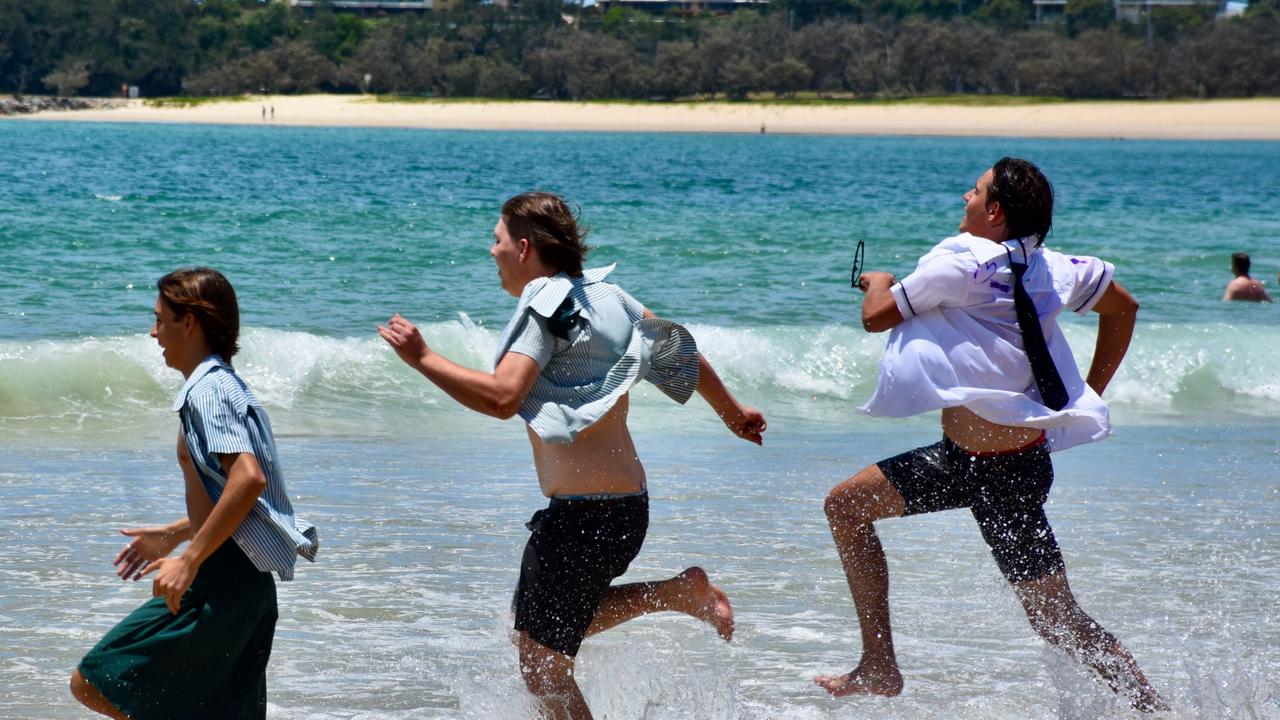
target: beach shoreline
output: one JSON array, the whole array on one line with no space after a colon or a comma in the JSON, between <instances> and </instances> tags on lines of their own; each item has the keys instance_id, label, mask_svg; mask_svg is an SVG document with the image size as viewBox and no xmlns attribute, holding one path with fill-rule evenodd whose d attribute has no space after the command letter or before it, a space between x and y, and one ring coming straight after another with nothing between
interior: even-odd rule
<instances>
[{"instance_id":1,"label":"beach shoreline","mask_svg":"<svg viewBox=\"0 0 1280 720\"><path fill-rule=\"evenodd\" d=\"M356 95L307 95L303 96L259 96L200 102L187 107L148 104L142 100L121 101L110 107L15 116L8 120L166 123L492 130L840 135L1217 140L1280 140L1280 98L1201 101L1103 101L980 106L971 104L857 103L823 105L713 102L702 103L439 100L410 100L401 102Z\"/></svg>"}]
</instances>

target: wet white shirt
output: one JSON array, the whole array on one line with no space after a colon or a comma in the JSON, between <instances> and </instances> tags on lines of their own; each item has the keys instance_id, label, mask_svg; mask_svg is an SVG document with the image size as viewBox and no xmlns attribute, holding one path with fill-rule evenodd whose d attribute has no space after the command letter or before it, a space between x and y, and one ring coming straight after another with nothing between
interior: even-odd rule
<instances>
[{"instance_id":1,"label":"wet white shirt","mask_svg":"<svg viewBox=\"0 0 1280 720\"><path fill-rule=\"evenodd\" d=\"M1042 404L1023 345L1015 311L1010 257L1021 261L1024 254L1017 240L998 243L966 233L946 239L920 258L916 270L890 289L904 321L892 329L880 367L876 392L862 410L873 416L904 417L936 409L963 406L992 423L1044 429L1051 450L1059 450L1106 437L1111 430L1107 405L1084 381L1056 318L1063 309L1088 314L1112 281L1114 265L1093 257L1065 255L1042 247L1030 251L1023 282L1036 307L1050 353L1067 390L1070 402L1057 412ZM1026 239L1026 248L1031 249L1034 239Z\"/></svg>"}]
</instances>

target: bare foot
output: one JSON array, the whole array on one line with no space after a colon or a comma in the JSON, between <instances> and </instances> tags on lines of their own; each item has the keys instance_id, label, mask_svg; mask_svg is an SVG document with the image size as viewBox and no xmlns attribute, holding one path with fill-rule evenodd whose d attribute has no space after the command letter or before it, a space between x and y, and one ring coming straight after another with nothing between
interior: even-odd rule
<instances>
[{"instance_id":1,"label":"bare foot","mask_svg":"<svg viewBox=\"0 0 1280 720\"><path fill-rule=\"evenodd\" d=\"M862 663L853 671L845 675L830 675L818 676L814 678L815 683L825 689L836 698L854 694L873 695L892 697L899 695L903 688L903 678L896 667L874 668L867 667L867 663Z\"/></svg>"},{"instance_id":2,"label":"bare foot","mask_svg":"<svg viewBox=\"0 0 1280 720\"><path fill-rule=\"evenodd\" d=\"M727 595L719 588L710 582L704 570L697 566L686 569L676 577L688 585L690 606L685 609L686 613L713 626L721 637L726 641L731 640L735 627L733 612Z\"/></svg>"},{"instance_id":3,"label":"bare foot","mask_svg":"<svg viewBox=\"0 0 1280 720\"><path fill-rule=\"evenodd\" d=\"M1164 712L1170 711L1171 707L1161 698L1149 684L1145 684L1134 694L1129 697L1130 705L1136 710L1143 713Z\"/></svg>"}]
</instances>

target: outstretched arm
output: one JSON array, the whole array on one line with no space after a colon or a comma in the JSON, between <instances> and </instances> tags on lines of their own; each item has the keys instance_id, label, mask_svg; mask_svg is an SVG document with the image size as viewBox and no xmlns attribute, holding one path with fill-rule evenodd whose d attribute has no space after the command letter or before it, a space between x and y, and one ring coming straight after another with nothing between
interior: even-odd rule
<instances>
[{"instance_id":1,"label":"outstretched arm","mask_svg":"<svg viewBox=\"0 0 1280 720\"><path fill-rule=\"evenodd\" d=\"M705 357L699 352L699 378L696 390L704 398L734 435L761 446L763 441L762 435L767 428L767 423L762 413L755 408L743 405L736 400ZM656 315L646 308L643 314L643 318L656 318Z\"/></svg>"},{"instance_id":2,"label":"outstretched arm","mask_svg":"<svg viewBox=\"0 0 1280 720\"><path fill-rule=\"evenodd\" d=\"M1095 350L1086 381L1093 390L1101 395L1111 380L1128 350L1136 324L1136 316L1140 304L1118 283L1113 280L1103 295L1092 309L1100 315Z\"/></svg>"},{"instance_id":3,"label":"outstretched arm","mask_svg":"<svg viewBox=\"0 0 1280 720\"><path fill-rule=\"evenodd\" d=\"M762 434L768 427L763 415L759 410L739 403L725 386L714 369L703 355L699 352L699 379L697 389L699 393L716 412L732 433L758 445L762 445Z\"/></svg>"},{"instance_id":4,"label":"outstretched arm","mask_svg":"<svg viewBox=\"0 0 1280 720\"><path fill-rule=\"evenodd\" d=\"M418 371L460 404L484 414L503 419L512 418L532 388L541 369L532 358L519 353L509 352L501 359L494 373L486 373L461 366L430 349L418 330L411 322L397 314L390 319L386 326L379 326L378 332L404 362Z\"/></svg>"}]
</instances>

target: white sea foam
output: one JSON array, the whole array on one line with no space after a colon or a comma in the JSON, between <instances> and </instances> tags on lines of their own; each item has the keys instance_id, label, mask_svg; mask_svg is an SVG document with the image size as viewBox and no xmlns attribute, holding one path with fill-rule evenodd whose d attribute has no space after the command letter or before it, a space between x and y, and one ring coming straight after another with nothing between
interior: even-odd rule
<instances>
[{"instance_id":1,"label":"white sea foam","mask_svg":"<svg viewBox=\"0 0 1280 720\"><path fill-rule=\"evenodd\" d=\"M337 338L286 330L251 328L244 333L236 366L269 409L294 414L307 431L393 433L407 425L466 423L467 412L402 364L377 336ZM118 429L121 420L144 422L166 406L182 379L166 367L153 340L140 336L0 343L0 431ZM1106 394L1114 407L1173 422L1222 410L1274 418L1280 394L1280 328L1153 324L1140 326L1126 361ZM874 387L884 336L872 336L841 326L735 328L692 325L701 347L730 385L749 402L785 415L849 420ZM424 334L435 349L469 367L490 368L497 331L474 324L464 315L458 320L423 326ZM1094 328L1083 323L1066 326L1082 368L1088 367ZM637 408L665 404L659 394L642 389L637 395Z\"/></svg>"}]
</instances>

